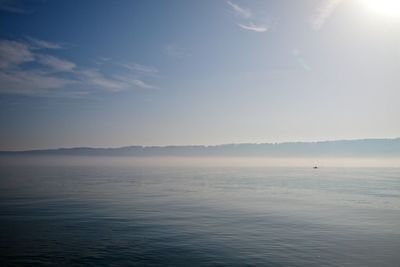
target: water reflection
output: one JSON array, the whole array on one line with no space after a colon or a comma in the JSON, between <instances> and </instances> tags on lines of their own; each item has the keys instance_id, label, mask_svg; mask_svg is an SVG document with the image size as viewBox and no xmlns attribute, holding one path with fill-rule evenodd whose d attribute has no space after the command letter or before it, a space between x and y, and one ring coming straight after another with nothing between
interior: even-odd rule
<instances>
[{"instance_id":1,"label":"water reflection","mask_svg":"<svg viewBox=\"0 0 400 267\"><path fill-rule=\"evenodd\" d=\"M1 260L7 265L53 264L58 265L159 265L237 266L248 265L281 266L398 266L400 241L400 168L391 167L341 167L318 163L322 167L316 170L309 166L265 166L209 164L199 163L184 164L176 159L159 164L148 159L105 158L97 159L43 159L9 159L1 161L0 175Z\"/></svg>"}]
</instances>

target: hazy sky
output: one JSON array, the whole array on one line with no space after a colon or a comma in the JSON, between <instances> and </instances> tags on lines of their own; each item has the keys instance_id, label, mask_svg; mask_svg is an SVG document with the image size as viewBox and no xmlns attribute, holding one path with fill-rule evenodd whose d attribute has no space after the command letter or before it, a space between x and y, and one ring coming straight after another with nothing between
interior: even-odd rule
<instances>
[{"instance_id":1,"label":"hazy sky","mask_svg":"<svg viewBox=\"0 0 400 267\"><path fill-rule=\"evenodd\" d=\"M213 0L71 1L8 1L0 0L0 150L82 146L106 146L184 144L206 144L308 140L347 139L373 137L400 137L400 5L394 0L230 0Z\"/></svg>"}]
</instances>

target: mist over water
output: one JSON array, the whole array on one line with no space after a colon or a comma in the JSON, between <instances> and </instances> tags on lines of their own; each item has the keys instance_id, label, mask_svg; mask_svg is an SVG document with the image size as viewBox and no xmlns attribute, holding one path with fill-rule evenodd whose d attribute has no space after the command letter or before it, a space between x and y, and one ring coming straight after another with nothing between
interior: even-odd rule
<instances>
[{"instance_id":1,"label":"mist over water","mask_svg":"<svg viewBox=\"0 0 400 267\"><path fill-rule=\"evenodd\" d=\"M0 157L0 166L5 165L18 165L59 166L108 166L115 167L119 166L126 167L189 167L282 167L304 167L306 168L315 166L324 167L335 167L339 168L348 167L379 167L400 168L400 157L240 157L236 156L226 157L221 156L213 157L194 156L182 157L167 156L159 157L155 156L143 157L139 157L117 156L113 157L105 156L65 156L61 155L51 156L31 156L20 155L16 156L8 156Z\"/></svg>"},{"instance_id":2,"label":"mist over water","mask_svg":"<svg viewBox=\"0 0 400 267\"><path fill-rule=\"evenodd\" d=\"M398 266L400 259L400 167L398 159L363 159L301 158L184 158L64 157L9 157L0 159L0 212L1 228L0 259L5 266L30 265L160 266L257 266Z\"/></svg>"}]
</instances>

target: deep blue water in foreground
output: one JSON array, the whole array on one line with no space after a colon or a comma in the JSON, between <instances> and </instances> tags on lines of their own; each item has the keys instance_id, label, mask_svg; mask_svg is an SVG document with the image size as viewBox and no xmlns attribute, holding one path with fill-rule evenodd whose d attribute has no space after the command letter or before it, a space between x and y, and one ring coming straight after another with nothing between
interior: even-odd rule
<instances>
[{"instance_id":1,"label":"deep blue water in foreground","mask_svg":"<svg viewBox=\"0 0 400 267\"><path fill-rule=\"evenodd\" d=\"M400 266L400 168L340 168L328 167L315 170L309 167L212 167L144 166L124 164L63 164L38 164L30 162L20 162L16 159L12 165L9 161L0 163L0 266L230 266Z\"/></svg>"}]
</instances>

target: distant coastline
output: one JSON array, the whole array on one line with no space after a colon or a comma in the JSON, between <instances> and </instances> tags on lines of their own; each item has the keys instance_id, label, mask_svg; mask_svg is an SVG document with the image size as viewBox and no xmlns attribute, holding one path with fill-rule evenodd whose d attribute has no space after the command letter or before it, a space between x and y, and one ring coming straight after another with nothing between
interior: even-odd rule
<instances>
[{"instance_id":1,"label":"distant coastline","mask_svg":"<svg viewBox=\"0 0 400 267\"><path fill-rule=\"evenodd\" d=\"M229 144L206 146L201 145L163 146L130 146L115 148L101 148L81 147L52 149L17 151L0 151L0 156L35 155L50 155L54 156L58 155L83 156L134 156L139 157L158 156L193 156L197 157L206 156L256 156L285 157L322 156L335 157L339 156L360 157L395 157L400 156L400 138L392 139L370 139L348 140L308 142L261 143L263 144L248 143L236 144Z\"/></svg>"}]
</instances>

